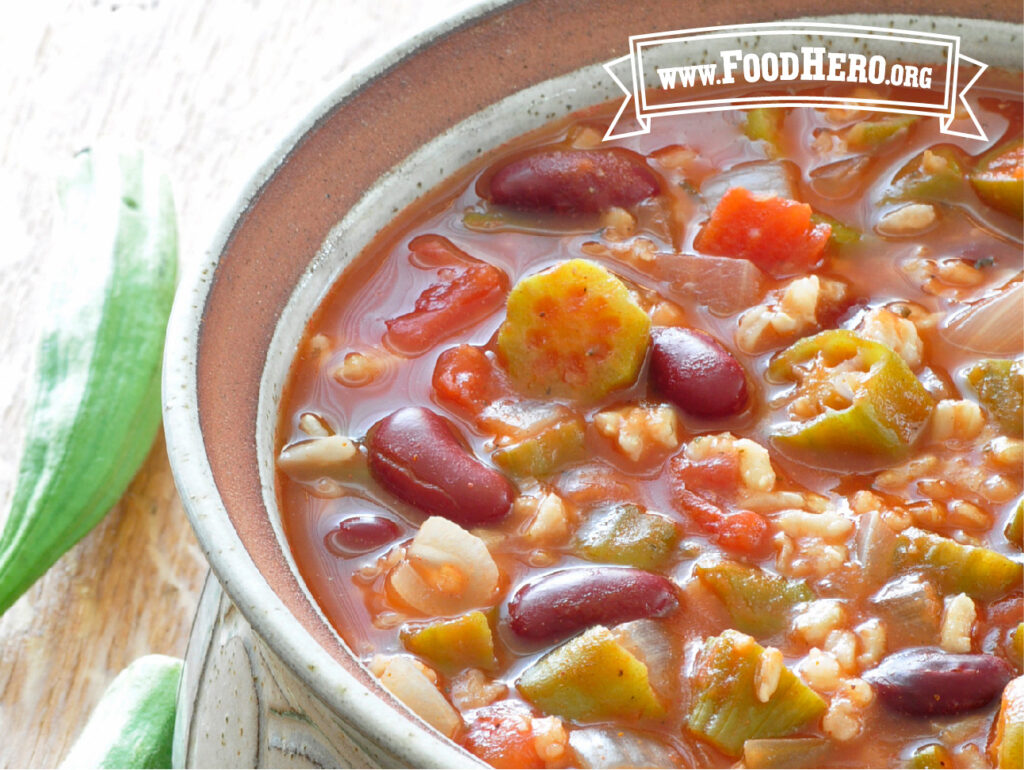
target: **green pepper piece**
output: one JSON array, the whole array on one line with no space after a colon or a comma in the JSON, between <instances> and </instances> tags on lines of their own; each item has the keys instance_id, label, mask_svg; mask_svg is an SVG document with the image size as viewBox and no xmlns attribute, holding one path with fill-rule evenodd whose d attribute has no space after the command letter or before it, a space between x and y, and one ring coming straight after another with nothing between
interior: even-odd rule
<instances>
[{"instance_id":1,"label":"green pepper piece","mask_svg":"<svg viewBox=\"0 0 1024 770\"><path fill-rule=\"evenodd\" d=\"M699 655L692 683L694 700L687 722L689 730L731 757L737 757L742 753L745 741L752 739L782 737L790 734L824 714L827 703L783 665L776 689L765 703L757 697L755 678L764 649L750 637L730 628L718 636L707 639Z\"/></svg>"},{"instance_id":2,"label":"green pepper piece","mask_svg":"<svg viewBox=\"0 0 1024 770\"><path fill-rule=\"evenodd\" d=\"M811 220L813 224L828 224L831 229L829 243L838 248L840 248L858 243L862 237L862 233L854 228L827 214L819 212L814 212L811 216Z\"/></svg>"},{"instance_id":3,"label":"green pepper piece","mask_svg":"<svg viewBox=\"0 0 1024 770\"><path fill-rule=\"evenodd\" d=\"M786 113L784 109L774 108L754 108L746 112L742 129L745 135L753 141L763 141L768 145L769 155L774 158L783 154L783 133L782 129Z\"/></svg>"},{"instance_id":4,"label":"green pepper piece","mask_svg":"<svg viewBox=\"0 0 1024 770\"><path fill-rule=\"evenodd\" d=\"M1015 545L1019 550L1024 550L1024 497L1018 501L1014 512L1007 523L1004 529L1004 534L1008 541Z\"/></svg>"},{"instance_id":5,"label":"green pepper piece","mask_svg":"<svg viewBox=\"0 0 1024 770\"><path fill-rule=\"evenodd\" d=\"M798 365L814 360L814 366L835 365L842 361L854 359L867 370L856 388L851 405L843 409L829 409L807 422L782 424L773 430L772 439L777 448L791 458L809 465L832 470L859 471L877 470L891 465L906 456L925 425L934 406L934 401L903 360L885 345L862 338L849 330L828 330L802 339L776 356L771 362L768 373L774 381L794 380Z\"/></svg>"},{"instance_id":6,"label":"green pepper piece","mask_svg":"<svg viewBox=\"0 0 1024 770\"><path fill-rule=\"evenodd\" d=\"M576 533L573 544L574 550L580 557L591 561L634 566L642 569L651 570L662 566L671 554L679 538L678 530L670 520L658 514L645 512L638 504L617 504L592 512Z\"/></svg>"},{"instance_id":7,"label":"green pepper piece","mask_svg":"<svg viewBox=\"0 0 1024 770\"><path fill-rule=\"evenodd\" d=\"M941 744L931 743L916 748L907 762L906 767L916 770L928 770L955 767L952 756L947 748Z\"/></svg>"},{"instance_id":8,"label":"green pepper piece","mask_svg":"<svg viewBox=\"0 0 1024 770\"><path fill-rule=\"evenodd\" d=\"M633 655L604 626L595 626L557 647L527 669L517 682L517 687L526 699L546 713L568 719L586 721L601 721L615 719L660 718L666 711L650 684L647 667Z\"/></svg>"},{"instance_id":9,"label":"green pepper piece","mask_svg":"<svg viewBox=\"0 0 1024 770\"><path fill-rule=\"evenodd\" d=\"M499 449L493 453L492 457L499 466L515 476L536 478L546 476L566 465L581 460L585 457L585 425L581 417L575 416L546 427L536 434L516 443Z\"/></svg>"},{"instance_id":10,"label":"green pepper piece","mask_svg":"<svg viewBox=\"0 0 1024 770\"><path fill-rule=\"evenodd\" d=\"M508 222L505 212L501 211L481 211L469 209L465 212L462 220L463 224L466 228L474 231L487 232L500 229L508 224Z\"/></svg>"},{"instance_id":11,"label":"green pepper piece","mask_svg":"<svg viewBox=\"0 0 1024 770\"><path fill-rule=\"evenodd\" d=\"M963 544L952 539L913 527L905 530L897 536L897 548L895 558L897 568L921 568L937 582L945 593L965 593L975 599L985 601L999 598L1024 580L1024 566L988 548Z\"/></svg>"},{"instance_id":12,"label":"green pepper piece","mask_svg":"<svg viewBox=\"0 0 1024 770\"><path fill-rule=\"evenodd\" d=\"M1006 435L1017 437L1024 435L1024 375L1020 362L1004 359L985 359L978 362L967 372L966 380L977 393L980 402Z\"/></svg>"},{"instance_id":13,"label":"green pepper piece","mask_svg":"<svg viewBox=\"0 0 1024 770\"><path fill-rule=\"evenodd\" d=\"M454 673L467 668L492 669L497 666L491 629L485 614L478 610L453 619L438 621L422 627L402 629L401 638L407 650L428 659L445 673Z\"/></svg>"},{"instance_id":14,"label":"green pepper piece","mask_svg":"<svg viewBox=\"0 0 1024 770\"><path fill-rule=\"evenodd\" d=\"M993 150L981 158L970 177L971 183L979 197L988 205L1002 212L1021 219L1024 215L1024 142L1018 139Z\"/></svg>"},{"instance_id":15,"label":"green pepper piece","mask_svg":"<svg viewBox=\"0 0 1024 770\"><path fill-rule=\"evenodd\" d=\"M743 763L746 768L806 768L821 767L823 759L830 745L828 740L821 738L769 738L746 740L743 746Z\"/></svg>"},{"instance_id":16,"label":"green pepper piece","mask_svg":"<svg viewBox=\"0 0 1024 770\"><path fill-rule=\"evenodd\" d=\"M887 116L880 119L860 121L848 130L846 138L848 148L855 150L868 150L877 148L881 146L907 130L919 119L914 116Z\"/></svg>"},{"instance_id":17,"label":"green pepper piece","mask_svg":"<svg viewBox=\"0 0 1024 770\"><path fill-rule=\"evenodd\" d=\"M488 208L484 210L468 209L463 213L462 224L466 229L476 232L527 231L546 231L543 222L543 216L531 216L514 210L499 208Z\"/></svg>"},{"instance_id":18,"label":"green pepper piece","mask_svg":"<svg viewBox=\"0 0 1024 770\"><path fill-rule=\"evenodd\" d=\"M737 628L745 633L760 636L773 634L788 626L789 613L797 604L815 599L815 594L804 581L790 580L767 572L757 567L730 561L724 561L710 566L697 566L694 572L719 598L726 606Z\"/></svg>"},{"instance_id":19,"label":"green pepper piece","mask_svg":"<svg viewBox=\"0 0 1024 770\"><path fill-rule=\"evenodd\" d=\"M913 200L943 202L949 200L965 182L963 167L957 148L949 146L942 146L926 150L906 164L895 177L893 184L886 196L886 200L895 201Z\"/></svg>"},{"instance_id":20,"label":"green pepper piece","mask_svg":"<svg viewBox=\"0 0 1024 770\"><path fill-rule=\"evenodd\" d=\"M870 601L889 630L888 639L893 648L905 646L918 646L930 644L938 637L943 608L942 598L932 583L917 575L903 575L889 582L871 597ZM893 569L891 560L888 568Z\"/></svg>"}]
</instances>

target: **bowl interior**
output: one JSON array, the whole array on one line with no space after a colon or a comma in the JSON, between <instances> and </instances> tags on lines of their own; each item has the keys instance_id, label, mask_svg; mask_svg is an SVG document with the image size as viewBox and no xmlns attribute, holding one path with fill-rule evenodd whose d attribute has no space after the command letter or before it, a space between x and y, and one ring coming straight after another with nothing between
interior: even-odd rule
<instances>
[{"instance_id":1,"label":"bowl interior","mask_svg":"<svg viewBox=\"0 0 1024 770\"><path fill-rule=\"evenodd\" d=\"M471 159L552 118L621 95L599 64L628 52L628 34L800 16L814 11L811 3L774 2L771 16L744 2L716 10L668 2L633 4L597 2L588 10L587 35L573 35L581 16L565 3L536 1L484 6L413 42L331 93L292 133L249 185L211 249L210 260L179 299L171 325L165 375L165 420L176 478L201 543L223 585L258 633L334 711L350 715L360 731L387 740L397 712L416 725L423 725L391 700L351 655L312 598L297 571L283 533L274 488L274 439L280 395L295 351L309 317L334 280L394 215ZM964 52L995 66L1019 68L1019 10L1005 2L974 11L1006 22L912 16L831 16L826 20L960 35ZM470 758L425 728L406 741L403 754L413 764L466 762ZM946 9L922 1L915 10L937 14ZM382 696L378 706L366 706L366 691Z\"/></svg>"},{"instance_id":2,"label":"bowl interior","mask_svg":"<svg viewBox=\"0 0 1024 770\"><path fill-rule=\"evenodd\" d=\"M281 394L293 357L310 317L338 278L374 237L423 192L443 182L450 174L483 154L530 130L539 127L556 116L623 96L601 66L591 65L514 93L475 113L421 147L379 178L331 230L300 278L281 315L268 349L260 389L259 411L257 417L257 453L264 503L274 532L292 571L299 574L287 544L274 487L274 440ZM1005 37L1008 31L1004 24L946 20L942 33L963 35L969 26L965 46L974 38L987 36L990 40ZM931 21L916 17L886 16L884 21L900 29L936 30ZM847 15L829 20L878 26L884 22L880 17ZM967 145L973 153L984 151L989 145L978 142ZM300 578L300 584L310 603L316 604Z\"/></svg>"}]
</instances>

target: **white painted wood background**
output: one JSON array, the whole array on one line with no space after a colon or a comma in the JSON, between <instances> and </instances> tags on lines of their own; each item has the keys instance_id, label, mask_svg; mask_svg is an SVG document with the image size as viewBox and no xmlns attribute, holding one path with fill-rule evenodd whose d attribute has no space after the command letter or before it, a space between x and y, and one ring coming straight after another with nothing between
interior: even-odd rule
<instances>
[{"instance_id":1,"label":"white painted wood background","mask_svg":"<svg viewBox=\"0 0 1024 770\"><path fill-rule=\"evenodd\" d=\"M319 0L39 0L18 4L7 0L0 29L0 437L0 519L6 516L17 466L39 314L46 292L46 274L79 255L53 252L51 230L55 212L54 181L71 154L101 138L140 144L166 161L173 181L179 220L182 268L197 261L225 211L262 157L340 76L416 31L465 7L468 0L373 0L354 2ZM136 656L154 652L182 656L206 565L176 497L161 437L127 494L101 525L73 549L0 620L0 764L4 767L55 767L67 752L91 709L114 675Z\"/></svg>"}]
</instances>

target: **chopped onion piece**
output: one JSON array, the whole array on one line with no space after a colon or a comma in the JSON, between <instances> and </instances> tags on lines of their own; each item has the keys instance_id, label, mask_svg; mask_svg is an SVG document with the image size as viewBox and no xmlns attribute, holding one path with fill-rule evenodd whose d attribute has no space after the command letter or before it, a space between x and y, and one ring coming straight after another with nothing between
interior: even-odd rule
<instances>
[{"instance_id":1,"label":"chopped onion piece","mask_svg":"<svg viewBox=\"0 0 1024 770\"><path fill-rule=\"evenodd\" d=\"M820 196L835 200L847 198L862 187L863 177L872 158L866 154L847 158L816 167L810 171L810 186Z\"/></svg>"},{"instance_id":2,"label":"chopped onion piece","mask_svg":"<svg viewBox=\"0 0 1024 770\"><path fill-rule=\"evenodd\" d=\"M1003 356L1016 354L1024 345L1024 282L1018 280L1000 289L998 293L974 303L950 317L940 328L940 334L949 342L957 346L980 354Z\"/></svg>"},{"instance_id":3,"label":"chopped onion piece","mask_svg":"<svg viewBox=\"0 0 1024 770\"><path fill-rule=\"evenodd\" d=\"M886 522L878 510L871 510L860 515L858 519L856 540L858 557L866 577L871 584L883 582L891 572L897 540L896 535Z\"/></svg>"},{"instance_id":4,"label":"chopped onion piece","mask_svg":"<svg viewBox=\"0 0 1024 770\"><path fill-rule=\"evenodd\" d=\"M612 630L613 635L624 647L647 667L649 684L660 694L668 696L676 691L675 678L678 668L671 636L660 622L650 619L643 619L617 625Z\"/></svg>"},{"instance_id":5,"label":"chopped onion piece","mask_svg":"<svg viewBox=\"0 0 1024 770\"><path fill-rule=\"evenodd\" d=\"M673 290L689 294L717 315L732 315L759 302L764 294L764 273L748 259L702 255L658 253L656 257L659 277L671 284Z\"/></svg>"},{"instance_id":6,"label":"chopped onion piece","mask_svg":"<svg viewBox=\"0 0 1024 770\"><path fill-rule=\"evenodd\" d=\"M569 744L576 756L576 763L583 768L660 768L681 766L679 756L668 744L635 730L594 727L573 729L569 735Z\"/></svg>"},{"instance_id":7,"label":"chopped onion piece","mask_svg":"<svg viewBox=\"0 0 1024 770\"><path fill-rule=\"evenodd\" d=\"M461 724L461 719L436 686L411 659L405 656L397 656L388 660L384 669L379 678L383 686L418 716L447 737L452 737Z\"/></svg>"},{"instance_id":8,"label":"chopped onion piece","mask_svg":"<svg viewBox=\"0 0 1024 770\"><path fill-rule=\"evenodd\" d=\"M427 615L451 615L490 604L498 584L499 574L498 569L484 542L455 523L441 517L430 517L422 525L406 552L406 558L397 565L390 575L390 585L400 598L415 609Z\"/></svg>"},{"instance_id":9,"label":"chopped onion piece","mask_svg":"<svg viewBox=\"0 0 1024 770\"><path fill-rule=\"evenodd\" d=\"M796 188L794 181L799 172L794 163L790 161L753 161L739 164L720 174L708 178L700 187L700 193L712 210L730 188L743 188L756 195L775 196L792 200L796 198Z\"/></svg>"}]
</instances>

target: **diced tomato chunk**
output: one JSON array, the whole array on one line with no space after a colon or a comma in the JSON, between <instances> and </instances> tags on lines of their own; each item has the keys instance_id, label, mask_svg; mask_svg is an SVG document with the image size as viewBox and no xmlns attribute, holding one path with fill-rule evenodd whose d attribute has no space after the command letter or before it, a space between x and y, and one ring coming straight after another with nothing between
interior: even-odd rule
<instances>
[{"instance_id":1,"label":"diced tomato chunk","mask_svg":"<svg viewBox=\"0 0 1024 770\"><path fill-rule=\"evenodd\" d=\"M674 457L671 463L671 475L691 490L711 491L716 495L732 497L741 482L738 456L724 453L712 455L699 461L693 461L683 456Z\"/></svg>"},{"instance_id":2,"label":"diced tomato chunk","mask_svg":"<svg viewBox=\"0 0 1024 770\"><path fill-rule=\"evenodd\" d=\"M765 518L759 514L751 511L738 511L733 513L726 514L716 527L715 534L711 539L722 548L730 551L753 555L765 554L769 550L771 543L771 530Z\"/></svg>"},{"instance_id":3,"label":"diced tomato chunk","mask_svg":"<svg viewBox=\"0 0 1024 770\"><path fill-rule=\"evenodd\" d=\"M743 188L732 188L724 195L694 242L695 247L704 254L746 259L775 277L805 272L819 264L831 233L831 227L826 223L814 224L811 220L812 210L809 205L780 197L758 197Z\"/></svg>"},{"instance_id":4,"label":"diced tomato chunk","mask_svg":"<svg viewBox=\"0 0 1024 770\"><path fill-rule=\"evenodd\" d=\"M720 454L695 463L684 457L674 457L670 464L672 501L675 508L690 519L699 529L711 535L711 540L723 549L749 555L765 553L770 545L771 529L766 519L755 512L744 510L732 510L726 501L734 496L740 482L738 463L735 458Z\"/></svg>"},{"instance_id":5,"label":"diced tomato chunk","mask_svg":"<svg viewBox=\"0 0 1024 770\"><path fill-rule=\"evenodd\" d=\"M469 264L445 267L440 272L441 281L431 285L417 298L413 311L386 321L387 331L384 337L384 344L399 353L407 355L418 355L445 339L477 323L496 310L503 302L509 287L508 277L498 267L478 262ZM438 242L430 241L431 259L437 256ZM452 255L463 254L452 245Z\"/></svg>"},{"instance_id":6,"label":"diced tomato chunk","mask_svg":"<svg viewBox=\"0 0 1024 770\"><path fill-rule=\"evenodd\" d=\"M480 264L480 261L474 258L453 244L448 238L435 234L425 234L416 237L409 242L408 247L410 251L410 261L414 266L425 269L443 267Z\"/></svg>"},{"instance_id":7,"label":"diced tomato chunk","mask_svg":"<svg viewBox=\"0 0 1024 770\"><path fill-rule=\"evenodd\" d=\"M475 710L466 715L467 731L464 744L468 750L496 768L542 768L546 765L536 751L530 713L524 706L512 701L502 701Z\"/></svg>"},{"instance_id":8,"label":"diced tomato chunk","mask_svg":"<svg viewBox=\"0 0 1024 770\"><path fill-rule=\"evenodd\" d=\"M438 358L433 375L432 383L437 399L444 405L471 416L475 417L489 404L509 394L509 388L495 361L480 348L465 343L445 351Z\"/></svg>"},{"instance_id":9,"label":"diced tomato chunk","mask_svg":"<svg viewBox=\"0 0 1024 770\"><path fill-rule=\"evenodd\" d=\"M703 496L697 494L681 485L673 485L673 503L676 510L685 515L699 527L703 532L714 532L726 513L721 506Z\"/></svg>"}]
</instances>

